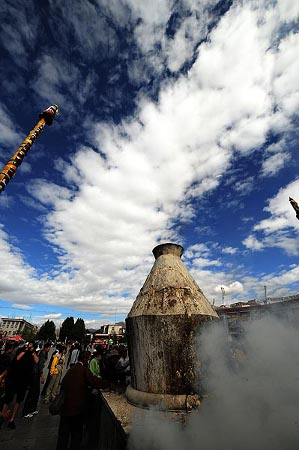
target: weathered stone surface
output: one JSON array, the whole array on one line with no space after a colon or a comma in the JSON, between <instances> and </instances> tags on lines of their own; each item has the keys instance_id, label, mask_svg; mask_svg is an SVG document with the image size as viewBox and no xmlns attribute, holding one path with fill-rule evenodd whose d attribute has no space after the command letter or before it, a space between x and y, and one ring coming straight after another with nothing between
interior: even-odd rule
<instances>
[{"instance_id":1,"label":"weathered stone surface","mask_svg":"<svg viewBox=\"0 0 299 450\"><path fill-rule=\"evenodd\" d=\"M180 258L183 252L183 248L175 244L163 244L156 247L153 251L156 258L154 265L132 307L128 317L132 317L148 315L172 315L177 314L190 316L193 314L218 318L217 314L213 309L201 290L186 268Z\"/></svg>"},{"instance_id":2,"label":"weathered stone surface","mask_svg":"<svg viewBox=\"0 0 299 450\"><path fill-rule=\"evenodd\" d=\"M175 244L163 244L158 246L153 250L156 260L154 265L132 307L127 319L127 328L133 390L153 394L157 396L168 394L173 397L173 408L168 405L169 409L175 409L183 402L174 396L186 396L194 394L195 375L198 371L200 363L195 352L195 334L203 323L219 318L213 309L201 290L189 273L180 258L183 252L183 248ZM138 398L138 394L134 393L134 398ZM155 396L149 396L154 401Z\"/></svg>"},{"instance_id":3,"label":"weathered stone surface","mask_svg":"<svg viewBox=\"0 0 299 450\"><path fill-rule=\"evenodd\" d=\"M153 393L186 394L194 393L195 372L198 372L197 361L195 350L195 334L198 327L202 322L211 319L196 315L191 316L171 315L156 316L143 316L127 319L127 330L130 348L134 349L130 352L130 356L132 387L138 390ZM130 345L134 336L138 338Z\"/></svg>"},{"instance_id":4,"label":"weathered stone surface","mask_svg":"<svg viewBox=\"0 0 299 450\"><path fill-rule=\"evenodd\" d=\"M189 411L193 408L200 406L200 400L199 396L195 394L191 395L182 395L160 394L155 394L136 390L130 386L126 390L126 395L130 403L146 408L155 405L159 407L159 409L164 410L174 411L181 410L185 410Z\"/></svg>"}]
</instances>

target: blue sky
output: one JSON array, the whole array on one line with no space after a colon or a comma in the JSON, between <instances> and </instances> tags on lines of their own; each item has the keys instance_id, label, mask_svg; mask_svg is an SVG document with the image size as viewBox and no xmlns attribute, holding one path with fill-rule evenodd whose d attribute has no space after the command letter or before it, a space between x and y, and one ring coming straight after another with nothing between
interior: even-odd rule
<instances>
[{"instance_id":1,"label":"blue sky","mask_svg":"<svg viewBox=\"0 0 299 450\"><path fill-rule=\"evenodd\" d=\"M0 11L5 20L0 32L1 78L0 119L1 165L5 163L35 124L41 111L55 102L60 106L60 113L52 127L47 127L0 199L0 306L2 315L24 315L39 324L52 317L58 325L67 315L82 316L89 327L125 318L154 261L151 250L158 243L170 241L185 246L184 262L210 301L221 302L221 285L226 289L226 302L263 297L263 286L267 285L269 296L289 295L299 292L299 224L288 202L289 195L299 200L298 112L299 100L299 4L291 0L252 1L146 0L81 0L77 2L52 0L20 2L11 0L0 3Z\"/></svg>"}]
</instances>

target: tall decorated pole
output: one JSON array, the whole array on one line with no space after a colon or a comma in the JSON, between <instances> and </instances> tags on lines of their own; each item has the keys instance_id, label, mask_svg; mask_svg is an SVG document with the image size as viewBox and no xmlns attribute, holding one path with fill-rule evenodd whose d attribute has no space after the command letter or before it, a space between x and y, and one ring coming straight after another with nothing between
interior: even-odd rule
<instances>
[{"instance_id":1,"label":"tall decorated pole","mask_svg":"<svg viewBox=\"0 0 299 450\"><path fill-rule=\"evenodd\" d=\"M45 110L40 113L39 117L40 119L34 128L29 134L5 166L0 174L0 193L4 191L7 185L11 179L15 176L17 169L22 163L24 158L27 154L34 142L38 139L40 135L43 131L46 125L50 126L53 122L55 117L59 112L58 107L59 106L54 104Z\"/></svg>"},{"instance_id":2,"label":"tall decorated pole","mask_svg":"<svg viewBox=\"0 0 299 450\"><path fill-rule=\"evenodd\" d=\"M293 198L289 197L289 201L296 213L296 216L299 221L299 206L298 204Z\"/></svg>"}]
</instances>

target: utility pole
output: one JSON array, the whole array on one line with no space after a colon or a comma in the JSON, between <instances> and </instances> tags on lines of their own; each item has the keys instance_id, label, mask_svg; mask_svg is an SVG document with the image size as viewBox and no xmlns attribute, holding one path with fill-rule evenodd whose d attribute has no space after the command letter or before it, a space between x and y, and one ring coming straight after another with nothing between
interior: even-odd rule
<instances>
[{"instance_id":1,"label":"utility pole","mask_svg":"<svg viewBox=\"0 0 299 450\"><path fill-rule=\"evenodd\" d=\"M226 303L225 302L225 297L226 293L224 287L221 287L222 297L222 304Z\"/></svg>"},{"instance_id":2,"label":"utility pole","mask_svg":"<svg viewBox=\"0 0 299 450\"><path fill-rule=\"evenodd\" d=\"M40 113L39 117L40 119L34 128L30 132L23 142L11 158L7 163L0 174L0 194L4 191L6 187L9 182L15 175L18 168L22 163L24 158L27 154L34 142L38 139L40 135L43 131L46 125L51 126L59 110L57 105L53 105L48 108Z\"/></svg>"}]
</instances>

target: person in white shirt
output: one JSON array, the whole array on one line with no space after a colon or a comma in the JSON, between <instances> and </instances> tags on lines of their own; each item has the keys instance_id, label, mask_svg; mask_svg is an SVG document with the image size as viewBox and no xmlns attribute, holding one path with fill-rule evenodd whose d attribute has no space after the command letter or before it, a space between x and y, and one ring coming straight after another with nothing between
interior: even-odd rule
<instances>
[{"instance_id":1,"label":"person in white shirt","mask_svg":"<svg viewBox=\"0 0 299 450\"><path fill-rule=\"evenodd\" d=\"M127 379L130 374L130 363L127 349L125 346L121 345L118 350L120 358L116 364L116 370L118 374L119 381L122 383L125 383Z\"/></svg>"},{"instance_id":2,"label":"person in white shirt","mask_svg":"<svg viewBox=\"0 0 299 450\"><path fill-rule=\"evenodd\" d=\"M75 345L70 354L68 362L68 366L71 367L78 362L78 358L80 351L79 344L75 344Z\"/></svg>"}]
</instances>

